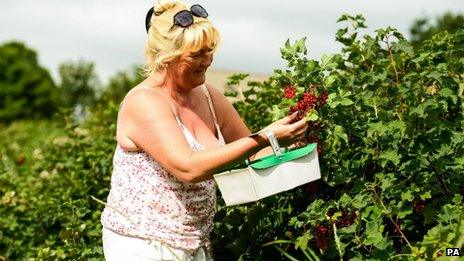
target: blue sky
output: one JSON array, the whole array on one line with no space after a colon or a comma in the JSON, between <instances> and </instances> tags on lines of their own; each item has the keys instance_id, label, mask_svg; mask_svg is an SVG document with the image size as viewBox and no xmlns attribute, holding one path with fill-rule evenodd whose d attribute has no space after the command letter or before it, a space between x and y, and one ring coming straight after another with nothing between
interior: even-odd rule
<instances>
[{"instance_id":1,"label":"blue sky","mask_svg":"<svg viewBox=\"0 0 464 261\"><path fill-rule=\"evenodd\" d=\"M222 36L222 44L215 56L213 67L248 72L270 73L273 69L285 67L285 63L280 57L279 49L287 39L295 40L306 36L310 57L317 59L323 54L338 52L341 47L334 40L335 31L343 25L335 22L343 13L364 15L368 28L365 32L370 33L379 28L391 26L396 28L407 36L409 27L414 19L421 16L436 17L447 11L464 13L464 0L394 0L386 1L364 0L348 0L344 1L328 0L322 1L304 0L228 1L198 0L190 4L198 3L204 6L210 14L210 19L219 30ZM91 0L72 1L54 0L0 0L0 42L11 40L20 40L39 52L39 60L56 77L58 65L63 62L81 59L95 62L99 77L104 81L119 70L125 70L134 64L144 63L144 44L145 40L144 19L147 10L155 1Z\"/></svg>"}]
</instances>

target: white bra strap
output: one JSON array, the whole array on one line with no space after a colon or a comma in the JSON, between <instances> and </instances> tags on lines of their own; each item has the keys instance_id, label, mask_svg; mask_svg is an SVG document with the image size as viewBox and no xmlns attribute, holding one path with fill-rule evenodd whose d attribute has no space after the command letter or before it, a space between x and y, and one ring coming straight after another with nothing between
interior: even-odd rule
<instances>
[{"instance_id":1,"label":"white bra strap","mask_svg":"<svg viewBox=\"0 0 464 261\"><path fill-rule=\"evenodd\" d=\"M204 83L202 86L202 87L207 98L209 104L210 110L211 112L216 126L218 125L217 118L215 114L215 112L211 97L208 89Z\"/></svg>"}]
</instances>

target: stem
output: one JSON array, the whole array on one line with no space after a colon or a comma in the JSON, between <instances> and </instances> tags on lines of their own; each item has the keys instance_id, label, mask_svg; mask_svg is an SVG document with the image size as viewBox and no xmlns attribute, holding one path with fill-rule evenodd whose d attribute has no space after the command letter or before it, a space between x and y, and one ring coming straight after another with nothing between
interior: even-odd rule
<instances>
[{"instance_id":1,"label":"stem","mask_svg":"<svg viewBox=\"0 0 464 261\"><path fill-rule=\"evenodd\" d=\"M373 254L372 250L368 248L363 244L360 245L368 252L372 255Z\"/></svg>"},{"instance_id":2,"label":"stem","mask_svg":"<svg viewBox=\"0 0 464 261\"><path fill-rule=\"evenodd\" d=\"M355 239L357 242L358 243L369 253L372 255L373 254L371 250L366 247L361 241L359 236L358 233L355 232Z\"/></svg>"},{"instance_id":3,"label":"stem","mask_svg":"<svg viewBox=\"0 0 464 261\"><path fill-rule=\"evenodd\" d=\"M333 223L333 226L334 236L337 248L339 253L340 259L340 261L343 261L343 255L340 244L340 240L337 234L337 228L335 223Z\"/></svg>"},{"instance_id":4,"label":"stem","mask_svg":"<svg viewBox=\"0 0 464 261\"><path fill-rule=\"evenodd\" d=\"M389 40L390 35L388 36L387 37L386 42L389 53L390 58L391 62L392 65L395 73L396 79L397 84L399 84L399 79L398 72L396 68L396 63L393 57L392 51L391 50L391 46Z\"/></svg>"},{"instance_id":5,"label":"stem","mask_svg":"<svg viewBox=\"0 0 464 261\"><path fill-rule=\"evenodd\" d=\"M428 156L427 159L427 160L432 168L436 175L439 176L439 180L441 184L445 189L448 195L449 193L450 195L450 191L446 185L445 181L444 180L444 176L442 172L438 170L432 162Z\"/></svg>"},{"instance_id":6,"label":"stem","mask_svg":"<svg viewBox=\"0 0 464 261\"><path fill-rule=\"evenodd\" d=\"M395 255L389 258L391 259L402 256L414 256L411 254L399 254Z\"/></svg>"},{"instance_id":7,"label":"stem","mask_svg":"<svg viewBox=\"0 0 464 261\"><path fill-rule=\"evenodd\" d=\"M399 113L397 112L394 113L398 116L398 118L401 120L399 121L403 121Z\"/></svg>"},{"instance_id":8,"label":"stem","mask_svg":"<svg viewBox=\"0 0 464 261\"><path fill-rule=\"evenodd\" d=\"M406 237L403 233L401 229L398 225L393 219L393 218L389 216L389 218L391 221L395 226L400 233L403 238L411 249L412 251L412 246Z\"/></svg>"},{"instance_id":9,"label":"stem","mask_svg":"<svg viewBox=\"0 0 464 261\"><path fill-rule=\"evenodd\" d=\"M396 228L399 232L400 233L402 238L405 240L411 251L412 253L412 246L411 244L404 234L401 229L398 225L393 219L392 217L388 215L388 217L393 224L394 224ZM375 195L381 204L381 206L385 209L383 210L387 210L387 209L385 205L378 194L377 193L375 189L373 190Z\"/></svg>"}]
</instances>

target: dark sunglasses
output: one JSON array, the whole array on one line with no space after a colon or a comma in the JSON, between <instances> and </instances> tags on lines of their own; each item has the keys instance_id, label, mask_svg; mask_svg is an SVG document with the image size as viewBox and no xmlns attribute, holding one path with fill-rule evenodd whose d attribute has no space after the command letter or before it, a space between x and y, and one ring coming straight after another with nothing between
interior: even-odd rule
<instances>
[{"instance_id":1,"label":"dark sunglasses","mask_svg":"<svg viewBox=\"0 0 464 261\"><path fill-rule=\"evenodd\" d=\"M190 11L188 10L184 10L180 11L174 15L173 20L173 25L171 29L176 25L185 28L193 24L194 20L193 16L201 17L203 18L207 18L208 14L206 10L200 5L196 4L191 6ZM150 21L153 14L153 8L150 8L147 13L145 21L145 25L147 33L150 27Z\"/></svg>"}]
</instances>

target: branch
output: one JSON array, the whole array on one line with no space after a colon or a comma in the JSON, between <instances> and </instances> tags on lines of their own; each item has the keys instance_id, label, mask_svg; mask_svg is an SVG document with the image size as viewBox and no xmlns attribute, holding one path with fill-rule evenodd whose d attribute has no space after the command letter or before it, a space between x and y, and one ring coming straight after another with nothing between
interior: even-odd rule
<instances>
[{"instance_id":1,"label":"branch","mask_svg":"<svg viewBox=\"0 0 464 261\"><path fill-rule=\"evenodd\" d=\"M390 44L389 39L390 35L388 36L387 37L386 42L389 53L390 58L391 62L392 65L395 73L396 79L397 84L399 84L399 79L398 72L396 68L396 63L393 57L393 55L391 49L392 49Z\"/></svg>"},{"instance_id":2,"label":"branch","mask_svg":"<svg viewBox=\"0 0 464 261\"><path fill-rule=\"evenodd\" d=\"M441 184L445 189L448 195L449 194L451 193L447 186L446 185L444 178L444 176L442 172L438 170L432 162L428 156L427 159L427 160L432 168L436 175L439 176L439 180Z\"/></svg>"}]
</instances>

